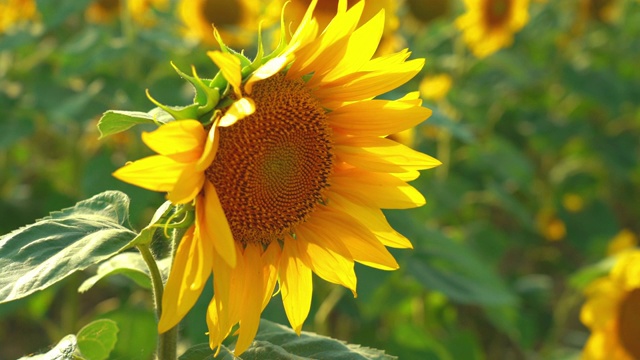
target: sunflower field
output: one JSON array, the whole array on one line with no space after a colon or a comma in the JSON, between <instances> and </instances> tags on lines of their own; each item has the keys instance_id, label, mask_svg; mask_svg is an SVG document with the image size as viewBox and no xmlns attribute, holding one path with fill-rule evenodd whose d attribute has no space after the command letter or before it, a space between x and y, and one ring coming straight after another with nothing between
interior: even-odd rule
<instances>
[{"instance_id":1,"label":"sunflower field","mask_svg":"<svg viewBox=\"0 0 640 360\"><path fill-rule=\"evenodd\" d=\"M168 360L299 359L453 360L534 359L640 360L640 7L635 0L0 0L0 359Z\"/></svg>"}]
</instances>

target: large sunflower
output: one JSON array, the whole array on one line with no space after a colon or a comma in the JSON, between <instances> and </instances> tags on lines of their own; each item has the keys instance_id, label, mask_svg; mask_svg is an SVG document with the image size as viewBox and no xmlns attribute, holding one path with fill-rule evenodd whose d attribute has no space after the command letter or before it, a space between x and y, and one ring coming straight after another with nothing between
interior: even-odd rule
<instances>
[{"instance_id":1,"label":"large sunflower","mask_svg":"<svg viewBox=\"0 0 640 360\"><path fill-rule=\"evenodd\" d=\"M439 166L439 161L383 137L414 126L428 117L432 111L422 107L416 91L396 100L373 99L405 83L421 71L424 59L407 60L410 54L407 50L372 59L384 28L384 13L380 13L358 28L364 3L360 2L347 10L346 1L340 1L336 15L322 32L312 14L317 1L312 1L299 26L289 41L264 60L256 59L253 64L244 66L237 53L214 51L208 53L230 85L223 94L232 105L214 114L211 124L204 126L197 120L178 120L161 126L158 130L143 135L144 142L159 154L128 164L113 174L120 179L152 190L169 192L168 197L174 204L195 203L195 224L179 244L164 294L159 331L164 332L177 325L193 305L213 271L214 296L206 313L211 347L217 348L235 325L239 324L235 353L240 354L250 345L257 331L260 315L278 284L285 310L292 327L299 333L310 309L312 293L312 272L330 282L346 286L356 295L355 262L385 270L395 270L399 266L385 247L410 248L412 243L390 227L380 208L412 208L424 204L424 196L405 182L418 178L418 170Z\"/></svg>"},{"instance_id":2,"label":"large sunflower","mask_svg":"<svg viewBox=\"0 0 640 360\"><path fill-rule=\"evenodd\" d=\"M529 0L465 0L465 4L467 12L456 19L455 23L458 28L463 31L464 40L475 55L480 58L486 57L502 48L510 46L513 41L513 34L522 29L528 21L529 17L528 8Z\"/></svg>"},{"instance_id":3,"label":"large sunflower","mask_svg":"<svg viewBox=\"0 0 640 360\"><path fill-rule=\"evenodd\" d=\"M585 346L582 358L586 360L627 360L640 359L640 342L637 337L640 332L640 250L630 250L619 255L616 264L607 277L596 280L586 290L587 300L581 311L581 321L591 330L591 334Z\"/></svg>"}]
</instances>

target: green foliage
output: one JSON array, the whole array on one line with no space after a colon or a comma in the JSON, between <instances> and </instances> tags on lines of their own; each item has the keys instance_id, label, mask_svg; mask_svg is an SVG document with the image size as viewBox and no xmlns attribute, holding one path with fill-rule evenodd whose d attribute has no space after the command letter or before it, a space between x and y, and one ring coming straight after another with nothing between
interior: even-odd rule
<instances>
[{"instance_id":1,"label":"green foliage","mask_svg":"<svg viewBox=\"0 0 640 360\"><path fill-rule=\"evenodd\" d=\"M153 114L133 111L122 111L110 110L105 112L98 124L98 128L102 138L127 130L136 125L141 124L145 124L164 123Z\"/></svg>"},{"instance_id":2,"label":"green foliage","mask_svg":"<svg viewBox=\"0 0 640 360\"><path fill-rule=\"evenodd\" d=\"M108 358L116 343L117 339L118 327L114 321L106 319L101 319L93 322L80 329L76 335L77 341L77 347L83 358L87 360L103 360Z\"/></svg>"},{"instance_id":3,"label":"green foliage","mask_svg":"<svg viewBox=\"0 0 640 360\"><path fill-rule=\"evenodd\" d=\"M0 281L0 303L22 298L34 292L48 287L73 273L105 260L128 247L129 242L135 237L135 233L124 226L128 219L128 211L129 199L124 193L109 191L80 202L73 207L53 213L48 217L39 220L35 223L14 231L0 238L0 267L8 269Z\"/></svg>"},{"instance_id":4,"label":"green foliage","mask_svg":"<svg viewBox=\"0 0 640 360\"><path fill-rule=\"evenodd\" d=\"M117 339L118 327L114 321L104 319L94 321L88 324L78 331L77 335L67 335L61 340L50 350L46 353L37 355L22 357L21 360L103 360L108 359L116 343Z\"/></svg>"},{"instance_id":5,"label":"green foliage","mask_svg":"<svg viewBox=\"0 0 640 360\"><path fill-rule=\"evenodd\" d=\"M306 359L329 360L392 360L397 358L385 354L384 351L349 344L313 333L304 332L299 336L290 328L265 320L261 320L259 332L251 346L239 357L234 358L232 353L228 348L223 346L217 356L212 356L216 353L209 348L209 344L203 344L190 348L178 359L183 360L204 360L211 359L228 360L232 359L247 360L272 359L276 360L297 359L302 360Z\"/></svg>"},{"instance_id":6,"label":"green foliage","mask_svg":"<svg viewBox=\"0 0 640 360\"><path fill-rule=\"evenodd\" d=\"M67 335L56 344L51 350L44 354L35 355L31 356L26 356L19 359L21 360L77 360L82 359L74 354L77 348L77 339L75 335Z\"/></svg>"}]
</instances>

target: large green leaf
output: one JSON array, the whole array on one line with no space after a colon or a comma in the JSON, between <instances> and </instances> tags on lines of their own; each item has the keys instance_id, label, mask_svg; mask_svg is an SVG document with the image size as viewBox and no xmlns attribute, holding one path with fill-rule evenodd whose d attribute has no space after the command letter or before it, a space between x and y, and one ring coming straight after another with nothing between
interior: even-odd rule
<instances>
[{"instance_id":1,"label":"large green leaf","mask_svg":"<svg viewBox=\"0 0 640 360\"><path fill-rule=\"evenodd\" d=\"M14 231L0 238L0 267L4 273L0 278L0 303L22 298L34 292L48 287L76 271L81 270L105 260L127 248L136 233L127 228L129 200L125 194L117 191L108 191L78 203L74 207L53 213L48 217L38 220L34 223Z\"/></svg>"},{"instance_id":2,"label":"large green leaf","mask_svg":"<svg viewBox=\"0 0 640 360\"><path fill-rule=\"evenodd\" d=\"M131 279L138 285L147 289L152 289L148 267L139 252L126 252L117 255L100 264L95 275L85 280L78 289L79 292L85 292L102 279L114 275L123 275ZM172 259L166 258L157 262L159 268L165 279L167 278Z\"/></svg>"},{"instance_id":3,"label":"large green leaf","mask_svg":"<svg viewBox=\"0 0 640 360\"><path fill-rule=\"evenodd\" d=\"M309 359L320 360L392 360L397 358L386 354L383 351L351 344L346 344L341 341L309 332L303 332L299 337L291 328L265 320L261 320L259 331L253 343L241 356L236 358L242 360L259 360L263 359L280 360L305 360ZM233 359L230 352L223 347L217 357L213 357L213 351L205 344L201 344L189 349L179 360L207 360L211 359L222 360Z\"/></svg>"},{"instance_id":4,"label":"large green leaf","mask_svg":"<svg viewBox=\"0 0 640 360\"><path fill-rule=\"evenodd\" d=\"M78 349L84 358L88 360L103 360L108 358L116 343L117 339L117 334L119 330L116 322L108 319L99 319L88 324L78 331L77 336Z\"/></svg>"},{"instance_id":5,"label":"large green leaf","mask_svg":"<svg viewBox=\"0 0 640 360\"><path fill-rule=\"evenodd\" d=\"M20 360L73 360L78 358L74 354L77 347L77 340L75 335L68 335L58 342L58 344L45 354L41 354L30 356L26 356L19 359Z\"/></svg>"}]
</instances>

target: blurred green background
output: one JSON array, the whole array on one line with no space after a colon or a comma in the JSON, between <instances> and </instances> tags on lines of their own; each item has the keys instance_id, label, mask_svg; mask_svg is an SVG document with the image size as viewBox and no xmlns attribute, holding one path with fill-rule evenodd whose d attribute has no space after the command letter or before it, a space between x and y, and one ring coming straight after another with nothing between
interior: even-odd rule
<instances>
[{"instance_id":1,"label":"blurred green background","mask_svg":"<svg viewBox=\"0 0 640 360\"><path fill-rule=\"evenodd\" d=\"M395 98L420 88L433 117L402 138L414 147L443 161L442 167L424 172L413 184L427 197L428 205L415 210L385 212L393 226L414 242L415 250L393 251L402 269L389 273L357 265L358 298L354 300L349 291L315 279L312 312L303 329L381 350L404 359L576 359L590 333L578 320L584 286L607 269L601 263L621 248L635 246L640 228L640 14L640 2L628 0L532 1L528 6L530 18L511 46L480 60L474 57L465 46L453 20L464 12L463 0L370 1L387 7L387 17L394 20L385 36L388 48L411 48L412 58L425 57L428 62L420 76L388 96ZM154 107L145 96L145 88L163 104L190 104L193 94L169 65L170 60L186 72L193 63L202 77L210 77L217 71L205 54L215 46L187 29L180 16L184 5L177 1L132 1L48 0L36 1L0 0L0 235L108 189L125 191L131 198L131 219L135 228L144 227L164 198L160 195L119 182L110 174L126 162L152 153L139 140L142 127L101 140L95 126L102 113L109 109L147 111ZM76 289L92 272L78 273L55 286L27 298L0 306L0 360L42 351L94 319L115 319L121 328L113 359L150 359L155 345L155 323L150 292L124 277L110 277L81 295ZM218 1L219 19L212 19L231 36L256 26L258 16L273 16L272 2L252 0ZM204 312L213 290L208 289L182 325L183 345L207 342ZM278 295L265 310L263 318L288 324ZM255 35L238 42L249 55L255 53ZM436 92L436 75L451 81L448 91ZM265 39L275 38L266 25ZM201 15L190 13L190 25Z\"/></svg>"}]
</instances>

